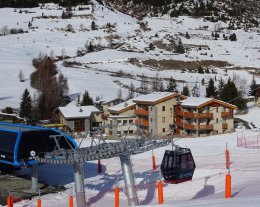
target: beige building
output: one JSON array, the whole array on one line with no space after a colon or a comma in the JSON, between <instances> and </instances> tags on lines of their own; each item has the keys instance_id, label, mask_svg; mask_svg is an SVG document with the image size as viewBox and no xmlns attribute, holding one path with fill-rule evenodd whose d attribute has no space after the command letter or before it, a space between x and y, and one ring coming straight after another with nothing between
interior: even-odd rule
<instances>
[{"instance_id":1,"label":"beige building","mask_svg":"<svg viewBox=\"0 0 260 207\"><path fill-rule=\"evenodd\" d=\"M56 111L56 113L59 118L59 122L68 126L71 131L78 132L87 131L85 132L92 131L95 127L99 127L102 126L102 122L103 120L101 116L101 111L95 107L93 106L69 106L67 107L59 107Z\"/></svg>"},{"instance_id":2,"label":"beige building","mask_svg":"<svg viewBox=\"0 0 260 207\"><path fill-rule=\"evenodd\" d=\"M234 110L237 110L237 107L222 101L211 98L190 97L180 102L177 106L174 107L174 124L176 127L176 134L180 135L193 136L206 136L206 135L230 132L234 130L234 121L233 116Z\"/></svg>"},{"instance_id":3,"label":"beige building","mask_svg":"<svg viewBox=\"0 0 260 207\"><path fill-rule=\"evenodd\" d=\"M135 121L136 117L134 112L135 106L136 105L131 99L127 101L119 104L112 107L108 108L108 111L110 115L107 117L107 121L105 122L107 127L105 127L105 133L110 137L114 137L129 136L136 135L136 128Z\"/></svg>"},{"instance_id":4,"label":"beige building","mask_svg":"<svg viewBox=\"0 0 260 207\"><path fill-rule=\"evenodd\" d=\"M133 99L133 102L136 103L135 116L136 114L136 123L140 130L144 136L155 136L153 135L163 136L171 134L171 130L169 126L173 124L174 118L173 107L177 105L177 100L181 97L180 94L168 92L156 92L151 94L143 95L139 96Z\"/></svg>"}]
</instances>

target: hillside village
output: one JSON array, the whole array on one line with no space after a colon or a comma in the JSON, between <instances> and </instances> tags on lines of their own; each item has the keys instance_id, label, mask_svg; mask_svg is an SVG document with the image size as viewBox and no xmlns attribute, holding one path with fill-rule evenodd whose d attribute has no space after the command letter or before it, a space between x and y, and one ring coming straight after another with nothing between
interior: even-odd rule
<instances>
[{"instance_id":1,"label":"hillside village","mask_svg":"<svg viewBox=\"0 0 260 207\"><path fill-rule=\"evenodd\" d=\"M6 1L0 0L0 122L5 122L0 126L0 131L11 122L15 128L22 127L17 132L27 131L27 127L37 130L57 130L63 132L72 139L72 143L80 148L91 147L95 140L99 143L101 139L108 144L134 140L156 140L155 147L160 142L171 139L171 145L131 155L131 159L140 205L157 206L157 181L162 179L160 164L167 150L173 150L174 145L191 149L196 165L196 169L192 180L175 185L164 182L165 205L188 206L226 206L226 202L223 198L224 177L227 171L224 161L224 153L229 147L231 154L231 166L228 170L234 181L230 203L239 206L257 206L260 186L259 168L260 90L260 4L254 0L239 1L207 0L81 0L74 1L48 0L20 0ZM86 205L102 206L114 203L114 187L119 186L121 206L129 206L122 170L117 158L112 156L110 159L98 159L98 173L96 173L96 160L86 161L82 168L85 174ZM44 206L66 206L69 196L75 196L73 178L70 166L66 164L57 166L47 162L39 167L39 186L51 186L50 194L42 196ZM36 197L29 199L17 198L17 205L23 206L34 205ZM24 167L13 174L18 177L30 179L30 170ZM0 206L5 205L7 192L5 185L0 196ZM0 162L6 157L1 153ZM15 189L14 185L13 195L18 195ZM149 160L152 154L152 168ZM0 170L0 184L2 174Z\"/></svg>"}]
</instances>

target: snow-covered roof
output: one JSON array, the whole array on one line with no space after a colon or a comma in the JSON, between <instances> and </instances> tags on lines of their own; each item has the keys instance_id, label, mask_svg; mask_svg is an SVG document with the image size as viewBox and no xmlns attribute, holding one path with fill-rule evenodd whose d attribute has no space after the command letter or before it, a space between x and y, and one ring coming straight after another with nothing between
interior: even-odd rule
<instances>
[{"instance_id":1,"label":"snow-covered roof","mask_svg":"<svg viewBox=\"0 0 260 207\"><path fill-rule=\"evenodd\" d=\"M146 95L142 95L137 97L132 100L135 102L155 102L168 97L171 96L175 95L177 93L171 92L153 92L155 93L151 93Z\"/></svg>"},{"instance_id":2,"label":"snow-covered roof","mask_svg":"<svg viewBox=\"0 0 260 207\"><path fill-rule=\"evenodd\" d=\"M186 107L184 106L193 107L199 107L204 104L210 103L211 102L215 102L222 105L236 109L237 108L236 106L220 100L212 98L193 97L188 97L188 98L182 101L181 102L181 106Z\"/></svg>"},{"instance_id":3,"label":"snow-covered roof","mask_svg":"<svg viewBox=\"0 0 260 207\"><path fill-rule=\"evenodd\" d=\"M213 98L209 98L195 97L188 97L188 98L182 101L181 106L185 106L194 107L200 106L200 105L210 101L214 99Z\"/></svg>"},{"instance_id":4,"label":"snow-covered roof","mask_svg":"<svg viewBox=\"0 0 260 207\"><path fill-rule=\"evenodd\" d=\"M62 113L65 118L79 118L90 117L90 115L94 112L99 112L101 111L94 106L69 106L67 107L60 107L58 108L61 113Z\"/></svg>"},{"instance_id":5,"label":"snow-covered roof","mask_svg":"<svg viewBox=\"0 0 260 207\"><path fill-rule=\"evenodd\" d=\"M136 105L135 104L133 101L133 99L131 99L129 100L124 102L116 105L109 108L108 109L108 110L113 111L120 111L132 106Z\"/></svg>"}]
</instances>

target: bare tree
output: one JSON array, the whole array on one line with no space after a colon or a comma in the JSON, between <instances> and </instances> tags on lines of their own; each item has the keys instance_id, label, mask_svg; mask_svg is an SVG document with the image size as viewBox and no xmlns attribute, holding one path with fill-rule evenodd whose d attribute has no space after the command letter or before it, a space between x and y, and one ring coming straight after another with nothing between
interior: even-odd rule
<instances>
[{"instance_id":1,"label":"bare tree","mask_svg":"<svg viewBox=\"0 0 260 207\"><path fill-rule=\"evenodd\" d=\"M8 35L9 30L7 25L6 25L2 27L0 31L1 31L1 32L4 37L7 33Z\"/></svg>"}]
</instances>

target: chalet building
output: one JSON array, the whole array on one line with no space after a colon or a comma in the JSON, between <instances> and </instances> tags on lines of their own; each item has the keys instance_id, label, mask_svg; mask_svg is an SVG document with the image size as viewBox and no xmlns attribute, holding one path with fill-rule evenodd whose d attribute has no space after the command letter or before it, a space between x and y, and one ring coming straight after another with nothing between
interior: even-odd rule
<instances>
[{"instance_id":1,"label":"chalet building","mask_svg":"<svg viewBox=\"0 0 260 207\"><path fill-rule=\"evenodd\" d=\"M102 125L101 111L95 107L93 106L69 106L67 107L61 107L57 108L56 113L58 115L59 119L59 123L64 124L69 127L71 131L78 132L87 131L91 131L96 127L98 127Z\"/></svg>"},{"instance_id":2,"label":"chalet building","mask_svg":"<svg viewBox=\"0 0 260 207\"><path fill-rule=\"evenodd\" d=\"M170 127L173 123L174 119L174 115L173 110L178 103L179 98L181 98L180 94L168 92L156 92L151 94L143 95L139 96L133 99L133 101L136 105L135 111L136 119L135 123L136 123L143 135L148 136L158 135L159 136L163 136L171 134L171 130Z\"/></svg>"},{"instance_id":3,"label":"chalet building","mask_svg":"<svg viewBox=\"0 0 260 207\"><path fill-rule=\"evenodd\" d=\"M234 110L237 110L237 107L222 101L211 98L188 97L188 98L184 100L179 102L174 108L174 125L176 128L176 134L180 135L189 136L206 136L206 135L230 132L234 130L234 121L233 116Z\"/></svg>"},{"instance_id":4,"label":"chalet building","mask_svg":"<svg viewBox=\"0 0 260 207\"><path fill-rule=\"evenodd\" d=\"M95 102L95 106L100 110L103 111L102 116L103 119L107 119L108 115L109 117L109 112L108 110L109 108L119 104L125 101L121 98L115 98L113 99L102 99L98 101Z\"/></svg>"},{"instance_id":5,"label":"chalet building","mask_svg":"<svg viewBox=\"0 0 260 207\"><path fill-rule=\"evenodd\" d=\"M24 119L14 114L2 113L1 111L0 116L0 122L16 123L20 123L24 122Z\"/></svg>"},{"instance_id":6,"label":"chalet building","mask_svg":"<svg viewBox=\"0 0 260 207\"><path fill-rule=\"evenodd\" d=\"M107 127L105 128L105 132L109 137L128 136L135 135L136 133L136 127L135 122L136 118L135 113L135 105L136 105L131 99L127 101L119 104L112 107L108 108L108 112L111 114L107 117L106 125L110 126L112 127Z\"/></svg>"}]
</instances>

